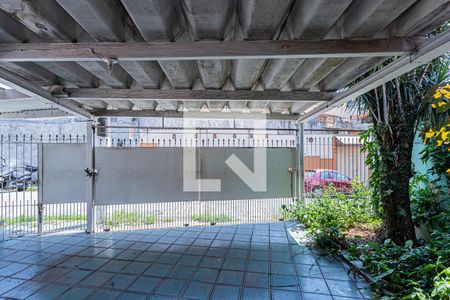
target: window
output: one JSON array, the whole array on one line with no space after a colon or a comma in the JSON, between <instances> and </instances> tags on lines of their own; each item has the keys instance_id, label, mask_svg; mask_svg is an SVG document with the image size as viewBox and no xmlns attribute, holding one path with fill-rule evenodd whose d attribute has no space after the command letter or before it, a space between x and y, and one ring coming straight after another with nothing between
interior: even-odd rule
<instances>
[{"instance_id":1,"label":"window","mask_svg":"<svg viewBox=\"0 0 450 300\"><path fill-rule=\"evenodd\" d=\"M323 179L331 179L331 175L329 171L322 171L321 174L320 178L321 177Z\"/></svg>"},{"instance_id":2,"label":"window","mask_svg":"<svg viewBox=\"0 0 450 300\"><path fill-rule=\"evenodd\" d=\"M309 170L305 171L305 177L315 177L316 171L312 170Z\"/></svg>"},{"instance_id":3,"label":"window","mask_svg":"<svg viewBox=\"0 0 450 300\"><path fill-rule=\"evenodd\" d=\"M343 174L338 172L333 172L333 179L338 180L350 180L350 178Z\"/></svg>"}]
</instances>

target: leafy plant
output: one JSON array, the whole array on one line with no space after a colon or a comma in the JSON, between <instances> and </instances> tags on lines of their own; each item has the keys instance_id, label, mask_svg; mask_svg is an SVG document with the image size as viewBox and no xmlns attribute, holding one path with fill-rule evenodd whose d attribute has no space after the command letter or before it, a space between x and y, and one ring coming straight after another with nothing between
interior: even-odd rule
<instances>
[{"instance_id":1,"label":"leafy plant","mask_svg":"<svg viewBox=\"0 0 450 300\"><path fill-rule=\"evenodd\" d=\"M368 163L375 173L371 183L372 187L376 192L382 206L383 220L382 238L388 238L399 244L403 244L408 240L416 242L415 230L411 214L410 201L408 191L410 178L413 177L412 162L412 152L414 139L419 126L423 124L432 127L448 120L449 111L438 114L432 103L426 100L430 98L430 92L435 91L436 87L441 86L449 81L450 60L448 55L444 55L427 64L419 67L360 96L353 102L360 112L368 114L372 121L373 128L368 150L372 150ZM447 89L442 95L449 95Z\"/></svg>"},{"instance_id":2,"label":"leafy plant","mask_svg":"<svg viewBox=\"0 0 450 300\"><path fill-rule=\"evenodd\" d=\"M206 223L220 223L231 222L232 220L233 219L229 216L224 214L218 215L214 215L206 213L202 214L195 214L192 216L192 220L199 222Z\"/></svg>"},{"instance_id":3,"label":"leafy plant","mask_svg":"<svg viewBox=\"0 0 450 300\"><path fill-rule=\"evenodd\" d=\"M431 104L435 114L441 117L441 122L428 124L424 128L421 133L425 146L422 152L422 160L426 163L430 162L431 164L430 171L439 177L444 177L447 181L447 186L450 181L450 123L449 119L450 101L450 84L445 85L436 89L432 97L431 96L427 97L426 101Z\"/></svg>"},{"instance_id":4,"label":"leafy plant","mask_svg":"<svg viewBox=\"0 0 450 300\"><path fill-rule=\"evenodd\" d=\"M435 184L429 180L425 174L418 174L412 178L410 185L410 190L411 208L413 220L416 226L424 226L429 229L433 230L448 231L450 230L450 220L449 199L444 197L441 186Z\"/></svg>"},{"instance_id":5,"label":"leafy plant","mask_svg":"<svg viewBox=\"0 0 450 300\"><path fill-rule=\"evenodd\" d=\"M430 140L425 146L422 152L422 159L425 163L430 162L431 164L430 171L434 174L440 176L442 175L447 181L447 186L450 182L450 144L446 144L443 146L439 147L436 140ZM450 129L450 125L448 125L449 131Z\"/></svg>"},{"instance_id":6,"label":"leafy plant","mask_svg":"<svg viewBox=\"0 0 450 300\"><path fill-rule=\"evenodd\" d=\"M149 215L145 217L145 223L148 224L155 224L157 220L157 217L153 215Z\"/></svg>"},{"instance_id":7,"label":"leafy plant","mask_svg":"<svg viewBox=\"0 0 450 300\"><path fill-rule=\"evenodd\" d=\"M315 197L309 202L305 202L297 200L293 205L285 206L286 215L303 223L308 231L314 238L318 246L322 248L332 250L346 248L345 231L359 224L372 223L377 223L378 221L374 211L371 199L370 191L355 179L352 184L352 194L339 193L333 185L323 190L321 194Z\"/></svg>"},{"instance_id":8,"label":"leafy plant","mask_svg":"<svg viewBox=\"0 0 450 300\"><path fill-rule=\"evenodd\" d=\"M35 216L25 215L21 215L16 217L10 218L4 218L5 224L8 225L12 225L24 223L37 222L37 217Z\"/></svg>"},{"instance_id":9,"label":"leafy plant","mask_svg":"<svg viewBox=\"0 0 450 300\"><path fill-rule=\"evenodd\" d=\"M115 211L109 219L108 217L107 223L109 226L114 227L122 225L137 225L141 223L148 224L154 224L157 220L156 216L151 215L147 215L140 213L135 212Z\"/></svg>"},{"instance_id":10,"label":"leafy plant","mask_svg":"<svg viewBox=\"0 0 450 300\"><path fill-rule=\"evenodd\" d=\"M434 279L434 288L431 293L431 297L436 298L444 299L448 299L450 294L450 268L446 268L437 275Z\"/></svg>"},{"instance_id":11,"label":"leafy plant","mask_svg":"<svg viewBox=\"0 0 450 300\"><path fill-rule=\"evenodd\" d=\"M379 150L380 146L378 140L373 138L374 130L371 126L369 129L360 133L360 140L362 144L361 152L366 154L365 165L369 167L371 173L369 179L369 184L375 211L379 217L382 213L382 208L379 199L379 192L378 188L380 185L381 176L380 178L380 161Z\"/></svg>"},{"instance_id":12,"label":"leafy plant","mask_svg":"<svg viewBox=\"0 0 450 300\"><path fill-rule=\"evenodd\" d=\"M414 248L412 241L406 242L404 246L399 246L395 244L390 240L386 240L383 244L371 243L355 246L352 250L353 255L362 260L366 269L373 275L379 295L383 294L380 289L384 288L387 293L386 298L391 299L449 299L450 291L450 250L448 246L450 243L450 234L447 232L434 232L429 243Z\"/></svg>"},{"instance_id":13,"label":"leafy plant","mask_svg":"<svg viewBox=\"0 0 450 300\"><path fill-rule=\"evenodd\" d=\"M86 216L82 215L45 215L43 219L44 219L45 222L60 221L81 221L86 220ZM37 222L37 216L29 215L21 215L16 217L10 218L4 218L6 226L7 225L13 225L17 224L28 223Z\"/></svg>"}]
</instances>

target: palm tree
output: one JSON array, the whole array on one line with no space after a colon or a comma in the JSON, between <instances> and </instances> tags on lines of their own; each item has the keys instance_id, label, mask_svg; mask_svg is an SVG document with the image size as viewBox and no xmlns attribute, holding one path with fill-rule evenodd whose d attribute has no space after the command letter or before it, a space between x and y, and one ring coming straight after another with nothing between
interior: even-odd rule
<instances>
[{"instance_id":1,"label":"palm tree","mask_svg":"<svg viewBox=\"0 0 450 300\"><path fill-rule=\"evenodd\" d=\"M378 146L378 161L377 184L376 188L383 214L383 220L382 237L390 239L401 246L408 240L416 241L415 231L411 215L409 192L409 182L413 175L412 162L412 156L413 142L419 126L428 125L450 118L448 114L436 114L426 99L430 97L437 86L441 85L449 80L450 65L449 54L436 59L431 62L397 78L357 98L354 103L360 111L364 110L371 116L373 128L373 138Z\"/></svg>"}]
</instances>

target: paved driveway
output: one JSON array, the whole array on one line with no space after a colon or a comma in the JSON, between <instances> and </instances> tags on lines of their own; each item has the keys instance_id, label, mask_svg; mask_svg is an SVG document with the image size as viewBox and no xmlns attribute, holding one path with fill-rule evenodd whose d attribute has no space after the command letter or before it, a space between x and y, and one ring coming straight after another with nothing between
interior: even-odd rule
<instances>
[{"instance_id":1,"label":"paved driveway","mask_svg":"<svg viewBox=\"0 0 450 300\"><path fill-rule=\"evenodd\" d=\"M0 242L0 295L5 298L24 299L82 299L86 298L99 299L286 299L363 299L368 292L361 280L352 278L341 263L317 254L313 249L297 244L291 234L295 229L295 224L278 222L267 224L254 224L167 229L101 233L88 235L83 233L51 235L41 237L31 236Z\"/></svg>"}]
</instances>

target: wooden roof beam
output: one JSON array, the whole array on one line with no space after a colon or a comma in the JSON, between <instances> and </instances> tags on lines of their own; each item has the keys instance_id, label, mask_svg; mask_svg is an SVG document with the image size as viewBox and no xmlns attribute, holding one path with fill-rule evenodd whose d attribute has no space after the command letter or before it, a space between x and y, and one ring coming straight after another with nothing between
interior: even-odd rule
<instances>
[{"instance_id":1,"label":"wooden roof beam","mask_svg":"<svg viewBox=\"0 0 450 300\"><path fill-rule=\"evenodd\" d=\"M298 118L297 114L286 115L278 113L265 114L263 115L259 113L253 114L228 112L230 113L216 112L209 112L205 113L199 112L190 112L186 113L175 111L167 111L145 110L94 110L93 113L96 117L151 117L174 118L193 118L198 119L202 118L209 119L256 119L279 120L290 120L294 121Z\"/></svg>"},{"instance_id":2,"label":"wooden roof beam","mask_svg":"<svg viewBox=\"0 0 450 300\"><path fill-rule=\"evenodd\" d=\"M326 102L332 99L332 94L321 92L316 92L294 91L289 92L283 91L262 91L240 90L187 90L177 89L173 90L149 89L113 89L91 88L77 88L73 89L66 89L67 94L63 95L55 95L55 97L62 98L68 98L79 102L85 100L93 100L118 101L122 100L137 101L135 100L176 101L266 101L277 102L281 101L286 102Z\"/></svg>"},{"instance_id":3,"label":"wooden roof beam","mask_svg":"<svg viewBox=\"0 0 450 300\"><path fill-rule=\"evenodd\" d=\"M362 39L314 40L291 40L287 41L277 40L243 41L209 41L187 42L134 42L124 43L120 42L74 43L26 43L0 44L0 61L9 62L16 62L31 61L35 62L52 61L119 61L182 60L261 59L294 58L318 58L341 57L373 57L403 55L412 52L424 38L417 37L415 38Z\"/></svg>"}]
</instances>

